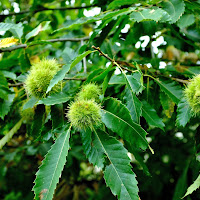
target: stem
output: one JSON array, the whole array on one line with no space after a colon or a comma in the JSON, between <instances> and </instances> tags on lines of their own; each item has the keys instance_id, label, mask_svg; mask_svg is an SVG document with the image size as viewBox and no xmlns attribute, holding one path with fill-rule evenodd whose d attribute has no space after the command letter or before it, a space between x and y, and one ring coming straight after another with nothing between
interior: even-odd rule
<instances>
[{"instance_id":1,"label":"stem","mask_svg":"<svg viewBox=\"0 0 200 200\"><path fill-rule=\"evenodd\" d=\"M29 45L25 44L20 44L16 46L3 49L0 49L0 53L5 52L10 52L14 50L20 49L21 48L25 48L37 45L46 44L47 41L47 43L62 42L67 41L76 42L80 42L84 40L88 40L90 38L88 37L84 37L80 38L62 38L52 39L43 41L39 41L42 43L32 43L32 44L30 43Z\"/></svg>"},{"instance_id":2,"label":"stem","mask_svg":"<svg viewBox=\"0 0 200 200\"><path fill-rule=\"evenodd\" d=\"M116 62L118 61L116 61L108 56L108 55L102 52L99 47L92 46L92 48L98 51L100 56L102 56L106 58L107 59L112 62L113 66L116 66L114 65L118 66L120 65ZM120 66L121 68L130 72L134 72L133 71L122 66Z\"/></svg>"},{"instance_id":3,"label":"stem","mask_svg":"<svg viewBox=\"0 0 200 200\"><path fill-rule=\"evenodd\" d=\"M71 7L66 7L50 8L46 8L44 7L33 11L29 10L24 10L20 12L16 13L17 12L12 12L8 14L0 14L0 17L5 17L9 16L18 15L29 13L33 12L32 13L34 14L39 12L48 11L64 10L68 10L83 9L94 7L98 6L94 4L92 5L83 6Z\"/></svg>"}]
</instances>

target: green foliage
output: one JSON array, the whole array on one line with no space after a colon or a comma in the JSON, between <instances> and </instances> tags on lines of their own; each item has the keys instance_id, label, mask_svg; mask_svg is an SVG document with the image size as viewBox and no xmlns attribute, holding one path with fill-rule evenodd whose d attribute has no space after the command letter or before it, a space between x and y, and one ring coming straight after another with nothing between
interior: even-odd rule
<instances>
[{"instance_id":1,"label":"green foliage","mask_svg":"<svg viewBox=\"0 0 200 200\"><path fill-rule=\"evenodd\" d=\"M8 31L8 30L12 32L15 37L21 38L23 34L23 27L22 23L15 24L13 23L0 23L0 27L1 31Z\"/></svg>"},{"instance_id":2,"label":"green foliage","mask_svg":"<svg viewBox=\"0 0 200 200\"><path fill-rule=\"evenodd\" d=\"M155 79L155 80L159 85L162 91L166 93L164 94L167 94L170 99L171 97L171 100L177 104L178 104L178 101L179 103L181 96L182 98L182 92L181 87L174 82L169 82L158 80Z\"/></svg>"},{"instance_id":3,"label":"green foliage","mask_svg":"<svg viewBox=\"0 0 200 200\"><path fill-rule=\"evenodd\" d=\"M184 12L185 10L185 5L183 0L170 0L168 1L164 1L161 3L163 7L164 10L167 11L171 18L170 22L168 23L175 23L180 17Z\"/></svg>"},{"instance_id":4,"label":"green foliage","mask_svg":"<svg viewBox=\"0 0 200 200\"><path fill-rule=\"evenodd\" d=\"M110 187L113 194L118 196L118 199L122 200L125 199L132 199L134 200L139 199L138 196L138 191L137 182L135 178L135 174L132 172L130 164L130 159L128 158L127 151L119 141L118 141L114 138L109 136L105 133L101 131L94 131L95 133L96 147L97 149L105 154L108 159L110 163L105 169L104 172L104 178L106 182L106 184Z\"/></svg>"},{"instance_id":5,"label":"green foliage","mask_svg":"<svg viewBox=\"0 0 200 200\"><path fill-rule=\"evenodd\" d=\"M14 99L15 94L14 96L14 94L9 94L8 97L9 98L5 100L1 99L0 100L1 105L0 108L0 118L3 119L4 119L4 118L8 113L10 111L10 107Z\"/></svg>"},{"instance_id":6,"label":"green foliage","mask_svg":"<svg viewBox=\"0 0 200 200\"><path fill-rule=\"evenodd\" d=\"M133 12L130 16L130 18L136 20L138 22L144 21L147 20L153 20L157 22L162 18L164 18L162 17L167 14L166 13L165 11L161 9L156 7L152 7L151 9L145 9L140 12L141 11L135 12Z\"/></svg>"},{"instance_id":7,"label":"green foliage","mask_svg":"<svg viewBox=\"0 0 200 200\"><path fill-rule=\"evenodd\" d=\"M35 137L36 138L40 137L40 135L42 131L44 120L45 110L45 106L43 105L38 105L35 110L34 118L31 129L31 135Z\"/></svg>"},{"instance_id":8,"label":"green foliage","mask_svg":"<svg viewBox=\"0 0 200 200\"><path fill-rule=\"evenodd\" d=\"M200 157L199 133L200 129L199 118L199 91L200 57L199 50L200 42L199 15L200 1L168 0L144 0L140 1L132 0L96 0L58 1L48 0L44 2L40 1L14 1L4 0L0 3L1 17L0 30L0 141L0 200L16 199L25 200L36 199L67 199L100 200L104 199L139 200L181 199L186 193L185 199L200 199L199 185ZM7 45L11 40L18 42L11 46ZM36 183L33 189L34 178Z\"/></svg>"},{"instance_id":9,"label":"green foliage","mask_svg":"<svg viewBox=\"0 0 200 200\"><path fill-rule=\"evenodd\" d=\"M183 14L179 20L178 19L177 25L182 29L187 27L191 25L195 22L195 18L193 14L184 14L184 16Z\"/></svg>"},{"instance_id":10,"label":"green foliage","mask_svg":"<svg viewBox=\"0 0 200 200\"><path fill-rule=\"evenodd\" d=\"M58 182L65 164L67 155L68 155L69 146L69 142L71 127L67 129L67 127L66 127L62 129L64 130L63 131L52 146L48 153L46 155L39 169L39 170L36 174L35 184L33 188L33 190L35 194L35 199L38 200L42 198L42 199L51 200L53 197L54 191Z\"/></svg>"},{"instance_id":11,"label":"green foliage","mask_svg":"<svg viewBox=\"0 0 200 200\"><path fill-rule=\"evenodd\" d=\"M164 128L165 124L163 123L161 117L160 119L156 112L156 110L149 105L146 101L142 101L142 115L146 120L149 125L149 126L158 127L163 130L164 130Z\"/></svg>"},{"instance_id":12,"label":"green foliage","mask_svg":"<svg viewBox=\"0 0 200 200\"><path fill-rule=\"evenodd\" d=\"M177 124L178 126L182 126L185 127L185 126L189 121L192 115L191 108L186 100L184 98L179 102L177 112Z\"/></svg>"},{"instance_id":13,"label":"green foliage","mask_svg":"<svg viewBox=\"0 0 200 200\"><path fill-rule=\"evenodd\" d=\"M69 95L67 93L59 92L61 93L56 93L46 97L47 98L44 98L40 100L39 100L37 104L52 105L63 103L68 101L69 99Z\"/></svg>"},{"instance_id":14,"label":"green foliage","mask_svg":"<svg viewBox=\"0 0 200 200\"><path fill-rule=\"evenodd\" d=\"M13 128L0 140L0 149L2 149L5 144L9 141L18 130L21 126L22 124L23 119L22 119L18 122L17 122Z\"/></svg>"},{"instance_id":15,"label":"green foliage","mask_svg":"<svg viewBox=\"0 0 200 200\"><path fill-rule=\"evenodd\" d=\"M148 143L145 137L147 133L144 129L142 129L140 125L132 121L130 114L127 108L119 101L113 98L111 98L105 102L103 111L102 112L102 120L107 127L118 134L124 139L131 144L136 146L139 148L144 149L148 148Z\"/></svg>"},{"instance_id":16,"label":"green foliage","mask_svg":"<svg viewBox=\"0 0 200 200\"><path fill-rule=\"evenodd\" d=\"M45 22L45 21L41 23L34 29L25 36L25 39L28 40L33 37L39 34L39 32L43 31L48 29L50 22L50 21Z\"/></svg>"},{"instance_id":17,"label":"green foliage","mask_svg":"<svg viewBox=\"0 0 200 200\"><path fill-rule=\"evenodd\" d=\"M200 174L191 186L190 184L190 186L187 190L186 194L183 196L186 197L187 196L196 190L200 187Z\"/></svg>"},{"instance_id":18,"label":"green foliage","mask_svg":"<svg viewBox=\"0 0 200 200\"><path fill-rule=\"evenodd\" d=\"M137 123L139 123L140 119L140 117L142 114L142 104L138 99L134 93L130 91L128 87L125 92L126 92L124 97L126 102L126 105L128 109L129 110L133 121Z\"/></svg>"},{"instance_id":19,"label":"green foliage","mask_svg":"<svg viewBox=\"0 0 200 200\"><path fill-rule=\"evenodd\" d=\"M118 7L120 7L124 5L131 5L135 3L137 3L137 1L135 0L116 0L112 1L108 6L108 9L114 9Z\"/></svg>"}]
</instances>

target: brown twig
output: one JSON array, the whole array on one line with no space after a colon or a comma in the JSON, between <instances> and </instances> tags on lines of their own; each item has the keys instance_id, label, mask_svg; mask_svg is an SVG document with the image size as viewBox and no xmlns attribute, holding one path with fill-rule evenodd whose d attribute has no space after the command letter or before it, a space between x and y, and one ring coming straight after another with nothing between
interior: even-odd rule
<instances>
[{"instance_id":1,"label":"brown twig","mask_svg":"<svg viewBox=\"0 0 200 200\"><path fill-rule=\"evenodd\" d=\"M99 47L92 46L92 48L98 51L100 56L103 56L113 63L113 65L116 65L125 70L132 72L132 70L130 70L120 65L125 65L131 67L136 68L133 64L122 61L116 61L113 59L112 59L106 54L101 51ZM168 77L166 78L171 78L171 79L181 83L187 84L189 82L188 80L184 80L177 78L172 77ZM144 70L144 67L140 68L143 70Z\"/></svg>"},{"instance_id":2,"label":"brown twig","mask_svg":"<svg viewBox=\"0 0 200 200\"><path fill-rule=\"evenodd\" d=\"M130 72L131 72L133 71L120 65L120 63L121 65L120 61L116 61L108 56L108 55L102 52L99 47L95 47L93 44L92 48L98 51L100 56L102 56L106 58L107 59L112 62L112 63L114 67L117 63L118 66L119 64L121 68Z\"/></svg>"},{"instance_id":3,"label":"brown twig","mask_svg":"<svg viewBox=\"0 0 200 200\"><path fill-rule=\"evenodd\" d=\"M42 7L42 8L31 11L32 10L27 10L21 11L17 13L15 12L11 12L7 14L0 14L0 17L4 17L16 15L20 15L33 12L34 14L39 12L48 11L63 10L67 10L84 9L98 6L94 4L92 5L83 6L71 7L64 7L52 8L48 8Z\"/></svg>"},{"instance_id":4,"label":"brown twig","mask_svg":"<svg viewBox=\"0 0 200 200\"><path fill-rule=\"evenodd\" d=\"M7 85L10 87L14 87L23 85L25 83L19 82L21 83L9 84Z\"/></svg>"},{"instance_id":5,"label":"brown twig","mask_svg":"<svg viewBox=\"0 0 200 200\"><path fill-rule=\"evenodd\" d=\"M67 77L63 79L66 80L71 80L84 81L87 79L85 78L73 78Z\"/></svg>"},{"instance_id":6,"label":"brown twig","mask_svg":"<svg viewBox=\"0 0 200 200\"><path fill-rule=\"evenodd\" d=\"M92 48L98 51L100 56L103 56L113 63L114 62L116 62L106 54L105 54L101 51L99 47L95 47L93 44Z\"/></svg>"},{"instance_id":7,"label":"brown twig","mask_svg":"<svg viewBox=\"0 0 200 200\"><path fill-rule=\"evenodd\" d=\"M71 80L80 81L84 81L87 79L85 78L79 78L71 77L67 77L63 79L66 80ZM19 83L9 84L7 85L10 87L15 87L24 85L24 83L20 82Z\"/></svg>"},{"instance_id":8,"label":"brown twig","mask_svg":"<svg viewBox=\"0 0 200 200\"><path fill-rule=\"evenodd\" d=\"M168 77L171 78L173 80L174 80L181 83L188 84L189 82L189 80L185 80L177 78L172 77Z\"/></svg>"},{"instance_id":9,"label":"brown twig","mask_svg":"<svg viewBox=\"0 0 200 200\"><path fill-rule=\"evenodd\" d=\"M21 48L25 48L33 46L38 45L49 43L60 42L64 42L68 41L75 42L79 42L84 40L88 40L90 38L88 37L83 37L81 38L60 38L47 40L43 41L38 41L41 43L33 43L28 45L26 44L20 44L16 46L6 48L2 49L0 49L0 53L5 52L10 52L14 50L20 49Z\"/></svg>"}]
</instances>

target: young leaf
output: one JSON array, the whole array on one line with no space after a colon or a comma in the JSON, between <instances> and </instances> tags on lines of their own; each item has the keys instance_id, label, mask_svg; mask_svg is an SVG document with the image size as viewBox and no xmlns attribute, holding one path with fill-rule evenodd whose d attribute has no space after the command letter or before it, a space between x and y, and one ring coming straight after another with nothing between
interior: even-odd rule
<instances>
[{"instance_id":1,"label":"young leaf","mask_svg":"<svg viewBox=\"0 0 200 200\"><path fill-rule=\"evenodd\" d=\"M136 8L124 8L124 9L113 11L109 11L102 14L102 13L93 17L86 17L78 19L76 22L65 27L58 29L53 32L54 33L58 31L70 29L72 29L79 26L84 24L87 23L92 23L100 20L104 20L116 17L123 15L126 15L133 11Z\"/></svg>"},{"instance_id":2,"label":"young leaf","mask_svg":"<svg viewBox=\"0 0 200 200\"><path fill-rule=\"evenodd\" d=\"M185 99L184 98L182 99L181 100L178 105L177 113L177 117L176 122L178 126L182 126L185 127L185 126L189 121L192 115L190 106L189 105Z\"/></svg>"},{"instance_id":3,"label":"young leaf","mask_svg":"<svg viewBox=\"0 0 200 200\"><path fill-rule=\"evenodd\" d=\"M143 88L144 88L141 82L141 80L142 76L140 72L137 72L132 75L126 75L124 72L123 74L125 78L126 82L126 84L131 91L133 93L140 94L138 93L142 92Z\"/></svg>"},{"instance_id":4,"label":"young leaf","mask_svg":"<svg viewBox=\"0 0 200 200\"><path fill-rule=\"evenodd\" d=\"M104 79L103 83L102 84L102 89L104 95L106 90L107 89L108 85L109 82L111 77L113 74L115 70L111 70L111 72L110 70Z\"/></svg>"},{"instance_id":5,"label":"young leaf","mask_svg":"<svg viewBox=\"0 0 200 200\"><path fill-rule=\"evenodd\" d=\"M0 98L0 118L3 120L6 115L7 115L10 110L10 108L13 102L15 95L16 94L8 94L8 99L6 100L4 100Z\"/></svg>"},{"instance_id":6,"label":"young leaf","mask_svg":"<svg viewBox=\"0 0 200 200\"><path fill-rule=\"evenodd\" d=\"M180 100L182 96L182 90L180 86L181 85L178 85L174 82L167 82L163 80L155 79L155 80L160 87L162 91L166 93L172 100L173 101L174 101L177 105Z\"/></svg>"},{"instance_id":7,"label":"young leaf","mask_svg":"<svg viewBox=\"0 0 200 200\"><path fill-rule=\"evenodd\" d=\"M163 8L171 17L170 23L175 23L181 16L184 13L185 9L185 5L183 0L169 0L167 1L162 1L161 5L162 5Z\"/></svg>"},{"instance_id":8,"label":"young leaf","mask_svg":"<svg viewBox=\"0 0 200 200\"><path fill-rule=\"evenodd\" d=\"M127 107L130 112L132 119L134 122L139 123L141 114L142 114L142 104L133 92L128 88L126 88L125 93L124 100L125 98L126 104Z\"/></svg>"},{"instance_id":9,"label":"young leaf","mask_svg":"<svg viewBox=\"0 0 200 200\"><path fill-rule=\"evenodd\" d=\"M186 193L183 198L192 193L199 188L200 184L200 174L191 186L190 184L190 187L188 188Z\"/></svg>"},{"instance_id":10,"label":"young leaf","mask_svg":"<svg viewBox=\"0 0 200 200\"><path fill-rule=\"evenodd\" d=\"M13 136L20 128L22 124L23 120L22 118L21 120L17 122L13 128L0 140L0 149L4 148L3 147Z\"/></svg>"},{"instance_id":11,"label":"young leaf","mask_svg":"<svg viewBox=\"0 0 200 200\"><path fill-rule=\"evenodd\" d=\"M140 148L144 150L149 146L147 141L145 137L147 133L146 132L140 125L132 121L130 114L127 108L119 101L113 98L108 99L110 100L105 101L104 108L102 111L102 120L105 125L114 132L118 134L124 139L131 144L137 146L135 147Z\"/></svg>"},{"instance_id":12,"label":"young leaf","mask_svg":"<svg viewBox=\"0 0 200 200\"><path fill-rule=\"evenodd\" d=\"M58 71L50 82L50 83L47 89L46 93L48 93L58 82L63 80L66 74L70 69L70 65L75 58L76 56L76 54L74 50L68 47L66 47L63 52L62 55L63 59L65 63L65 64L62 68L62 69Z\"/></svg>"},{"instance_id":13,"label":"young leaf","mask_svg":"<svg viewBox=\"0 0 200 200\"><path fill-rule=\"evenodd\" d=\"M37 104L53 105L67 102L68 101L70 97L68 96L70 95L62 92L58 93L56 93L46 97L46 98L40 100Z\"/></svg>"},{"instance_id":14,"label":"young leaf","mask_svg":"<svg viewBox=\"0 0 200 200\"><path fill-rule=\"evenodd\" d=\"M191 25L195 22L195 18L193 14L184 14L184 16L183 14L179 20L178 20L177 24L180 29L182 29Z\"/></svg>"},{"instance_id":15,"label":"young leaf","mask_svg":"<svg viewBox=\"0 0 200 200\"><path fill-rule=\"evenodd\" d=\"M42 162L42 164L36 174L36 178L34 182L35 184L33 188L33 190L35 194L35 199L38 200L52 200L56 185L59 181L60 176L66 162L66 158L68 154L69 146L70 131L71 127L67 130L66 129L66 125L64 129L63 128L63 133L61 133L54 143Z\"/></svg>"},{"instance_id":16,"label":"young leaf","mask_svg":"<svg viewBox=\"0 0 200 200\"><path fill-rule=\"evenodd\" d=\"M19 38L20 40L23 34L23 31L24 27L22 23L20 23L22 22L18 23L16 28L12 28L8 30L14 35L12 36Z\"/></svg>"},{"instance_id":17,"label":"young leaf","mask_svg":"<svg viewBox=\"0 0 200 200\"><path fill-rule=\"evenodd\" d=\"M85 57L91 53L95 51L93 51L89 50L77 56L71 63L70 70L77 64Z\"/></svg>"},{"instance_id":18,"label":"young leaf","mask_svg":"<svg viewBox=\"0 0 200 200\"><path fill-rule=\"evenodd\" d=\"M28 40L33 37L37 35L38 35L39 32L47 30L49 27L50 21L44 21L41 23L34 29L25 36L25 39Z\"/></svg>"},{"instance_id":19,"label":"young leaf","mask_svg":"<svg viewBox=\"0 0 200 200\"><path fill-rule=\"evenodd\" d=\"M155 109L149 105L146 101L142 101L142 114L143 116L146 120L150 127L151 126L157 127L163 130L164 132L164 128L165 124L162 121L162 120L157 114Z\"/></svg>"},{"instance_id":20,"label":"young leaf","mask_svg":"<svg viewBox=\"0 0 200 200\"><path fill-rule=\"evenodd\" d=\"M103 152L106 156L110 163L108 167L107 165L104 171L104 178L106 182L107 186L109 186L113 194L118 196L118 199L123 200L139 200L138 192L139 190L138 189L136 177L132 170L131 171L130 161L129 157L127 155L128 151L124 148L122 144L113 137L107 135L105 132L98 130L99 131L94 131L96 148L99 150L97 151Z\"/></svg>"},{"instance_id":21,"label":"young leaf","mask_svg":"<svg viewBox=\"0 0 200 200\"><path fill-rule=\"evenodd\" d=\"M28 108L33 108L35 104L40 100L34 97L33 97L29 99L24 105L22 110L26 110Z\"/></svg>"},{"instance_id":22,"label":"young leaf","mask_svg":"<svg viewBox=\"0 0 200 200\"><path fill-rule=\"evenodd\" d=\"M101 81L102 82L105 78L107 74L111 71L116 70L112 68L114 67L111 65L103 71L100 75L98 75L91 80L93 82L100 82Z\"/></svg>"},{"instance_id":23,"label":"young leaf","mask_svg":"<svg viewBox=\"0 0 200 200\"><path fill-rule=\"evenodd\" d=\"M144 9L141 11L136 11L130 14L130 19L133 20L137 21L138 22L149 20L153 20L157 22L162 18L165 13L165 11L161 9L156 7L151 7L153 8Z\"/></svg>"},{"instance_id":24,"label":"young leaf","mask_svg":"<svg viewBox=\"0 0 200 200\"><path fill-rule=\"evenodd\" d=\"M81 131L81 137L83 145L83 149L85 154L91 164L92 163L95 167L95 165L101 168L105 167L104 166L104 159L103 152L98 150L97 148L96 141L93 141L92 138L92 134L93 134L89 128L87 131Z\"/></svg>"},{"instance_id":25,"label":"young leaf","mask_svg":"<svg viewBox=\"0 0 200 200\"><path fill-rule=\"evenodd\" d=\"M110 80L109 83L110 85L115 84L120 84L125 85L126 84L126 80L124 76L125 75L120 74L118 75L113 75Z\"/></svg>"},{"instance_id":26,"label":"young leaf","mask_svg":"<svg viewBox=\"0 0 200 200\"><path fill-rule=\"evenodd\" d=\"M0 30L3 31L11 30L12 29L13 30L20 31L20 29L23 29L22 24L22 23L15 24L11 23L0 23ZM18 36L20 36L19 34Z\"/></svg>"},{"instance_id":27,"label":"young leaf","mask_svg":"<svg viewBox=\"0 0 200 200\"><path fill-rule=\"evenodd\" d=\"M46 93L48 93L58 82L63 80L65 76L65 75L70 69L70 64L67 64L63 66L61 70L59 70L51 80L47 89Z\"/></svg>"}]
</instances>

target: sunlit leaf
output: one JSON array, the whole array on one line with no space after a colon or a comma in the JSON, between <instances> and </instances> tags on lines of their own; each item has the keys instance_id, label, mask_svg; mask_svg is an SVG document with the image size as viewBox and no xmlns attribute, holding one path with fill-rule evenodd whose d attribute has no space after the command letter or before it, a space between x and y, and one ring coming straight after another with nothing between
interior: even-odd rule
<instances>
[{"instance_id":1,"label":"sunlit leaf","mask_svg":"<svg viewBox=\"0 0 200 200\"><path fill-rule=\"evenodd\" d=\"M33 37L39 34L39 32L44 31L48 29L49 29L49 24L52 22L50 21L44 21L41 23L34 29L25 36L26 40L28 40Z\"/></svg>"},{"instance_id":2,"label":"sunlit leaf","mask_svg":"<svg viewBox=\"0 0 200 200\"><path fill-rule=\"evenodd\" d=\"M189 195L190 194L191 194L200 187L200 174L191 186L190 184L190 187L188 188L186 193L183 198Z\"/></svg>"},{"instance_id":3,"label":"sunlit leaf","mask_svg":"<svg viewBox=\"0 0 200 200\"><path fill-rule=\"evenodd\" d=\"M1 40L0 41L0 48L10 47L11 46L16 44L18 40L19 39L16 39L12 37L8 38L5 38Z\"/></svg>"},{"instance_id":4,"label":"sunlit leaf","mask_svg":"<svg viewBox=\"0 0 200 200\"><path fill-rule=\"evenodd\" d=\"M184 13L185 9L185 5L183 0L170 0L166 1L161 1L162 8L168 13L171 17L170 23L175 23L181 16Z\"/></svg>"}]
</instances>

